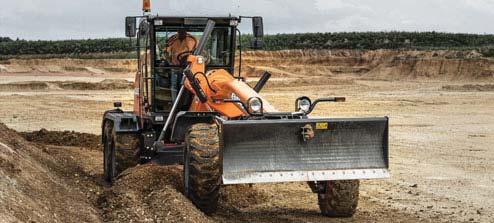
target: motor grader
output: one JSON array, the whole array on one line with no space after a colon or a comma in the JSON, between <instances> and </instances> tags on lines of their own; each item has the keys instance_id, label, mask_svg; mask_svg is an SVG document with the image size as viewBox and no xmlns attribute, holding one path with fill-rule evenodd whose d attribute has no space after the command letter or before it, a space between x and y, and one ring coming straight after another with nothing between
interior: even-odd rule
<instances>
[{"instance_id":1,"label":"motor grader","mask_svg":"<svg viewBox=\"0 0 494 223\"><path fill-rule=\"evenodd\" d=\"M147 13L142 16L126 17L126 36L135 37L138 67L135 79L134 111L122 111L120 102L114 102L115 109L105 112L102 125L102 140L104 147L104 177L111 183L123 171L132 166L151 162L163 165L183 165L184 194L202 211L208 214L215 212L218 203L219 189L222 185L291 182L307 182L312 191L317 194L321 213L327 216L353 216L358 205L359 179L389 178L388 143L388 117L366 118L309 118L310 113L321 103L346 101L344 97L329 97L312 100L304 95L294 100L295 108L294 112L280 112L259 93L271 76L267 71L255 86L249 86L241 75L241 53L239 23L251 19L253 26L251 48L256 49L262 46L263 22L262 17L177 17L157 16ZM171 37L184 30L195 40L194 49L180 53L172 58L166 52ZM181 62L176 64L172 60Z\"/></svg>"}]
</instances>

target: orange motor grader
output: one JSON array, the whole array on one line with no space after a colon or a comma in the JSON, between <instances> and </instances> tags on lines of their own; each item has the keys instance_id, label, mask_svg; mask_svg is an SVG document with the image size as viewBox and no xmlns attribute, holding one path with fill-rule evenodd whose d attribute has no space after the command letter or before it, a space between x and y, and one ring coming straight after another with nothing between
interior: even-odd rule
<instances>
[{"instance_id":1,"label":"orange motor grader","mask_svg":"<svg viewBox=\"0 0 494 223\"><path fill-rule=\"evenodd\" d=\"M388 117L366 118L310 118L309 115L320 102L343 102L343 97L329 97L312 100L304 96L294 100L295 112L279 112L259 93L271 75L266 72L255 87L250 87L240 75L235 75L236 52L241 54L239 23L247 19L252 20L253 28L252 49L262 46L263 26L262 17L171 17L146 15L126 18L126 33L128 37L136 37L136 49L138 57L138 71L135 78L134 111L123 111L119 102L115 103L115 109L105 112L102 127L102 139L104 147L104 167L105 179L111 182L125 169L134 165L152 162L164 165L183 164L185 193L197 207L206 213L215 212L218 203L219 189L222 185L285 182L307 182L313 192L318 195L318 201L322 214L329 216L353 216L358 203L359 179L389 178L388 143ZM196 41L193 50L174 54L166 51L171 43L168 39L177 39L175 35L184 31ZM241 70L241 58L238 65Z\"/></svg>"}]
</instances>

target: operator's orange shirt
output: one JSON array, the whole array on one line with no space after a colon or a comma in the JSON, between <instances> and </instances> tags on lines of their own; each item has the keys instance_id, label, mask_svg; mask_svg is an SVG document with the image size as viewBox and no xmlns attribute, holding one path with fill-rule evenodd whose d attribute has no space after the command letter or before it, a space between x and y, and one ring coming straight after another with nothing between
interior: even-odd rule
<instances>
[{"instance_id":1,"label":"operator's orange shirt","mask_svg":"<svg viewBox=\"0 0 494 223\"><path fill-rule=\"evenodd\" d=\"M174 65L180 65L180 61L178 61L177 56L184 52L192 51L196 48L197 42L196 38L194 36L187 34L186 38L184 40L180 40L178 37L178 33L169 38L168 42L168 46L166 49L166 51L171 58L171 63Z\"/></svg>"}]
</instances>

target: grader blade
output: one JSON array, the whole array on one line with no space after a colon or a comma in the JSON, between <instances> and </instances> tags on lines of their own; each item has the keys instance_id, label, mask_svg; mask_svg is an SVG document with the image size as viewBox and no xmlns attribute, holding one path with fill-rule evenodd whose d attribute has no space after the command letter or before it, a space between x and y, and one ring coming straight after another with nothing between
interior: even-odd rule
<instances>
[{"instance_id":1,"label":"grader blade","mask_svg":"<svg viewBox=\"0 0 494 223\"><path fill-rule=\"evenodd\" d=\"M341 119L309 119L277 120L258 120L220 121L221 129L221 145L223 168L223 184L230 184L309 181L317 181L384 178L389 177L388 144L388 117L383 118Z\"/></svg>"}]
</instances>

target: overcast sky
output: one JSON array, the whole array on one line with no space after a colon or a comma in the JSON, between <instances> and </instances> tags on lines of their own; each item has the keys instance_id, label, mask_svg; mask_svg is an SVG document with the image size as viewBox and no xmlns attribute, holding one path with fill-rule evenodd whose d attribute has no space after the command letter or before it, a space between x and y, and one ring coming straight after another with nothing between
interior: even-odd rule
<instances>
[{"instance_id":1,"label":"overcast sky","mask_svg":"<svg viewBox=\"0 0 494 223\"><path fill-rule=\"evenodd\" d=\"M470 33L494 33L494 0L339 0L152 0L153 13L163 15L229 15L262 15L265 19L265 29L267 33L320 32L367 31L435 31ZM8 36L12 38L31 39L76 39L114 37L122 37L124 32L123 18L128 15L140 15L141 0L0 0L0 36Z\"/></svg>"}]
</instances>

